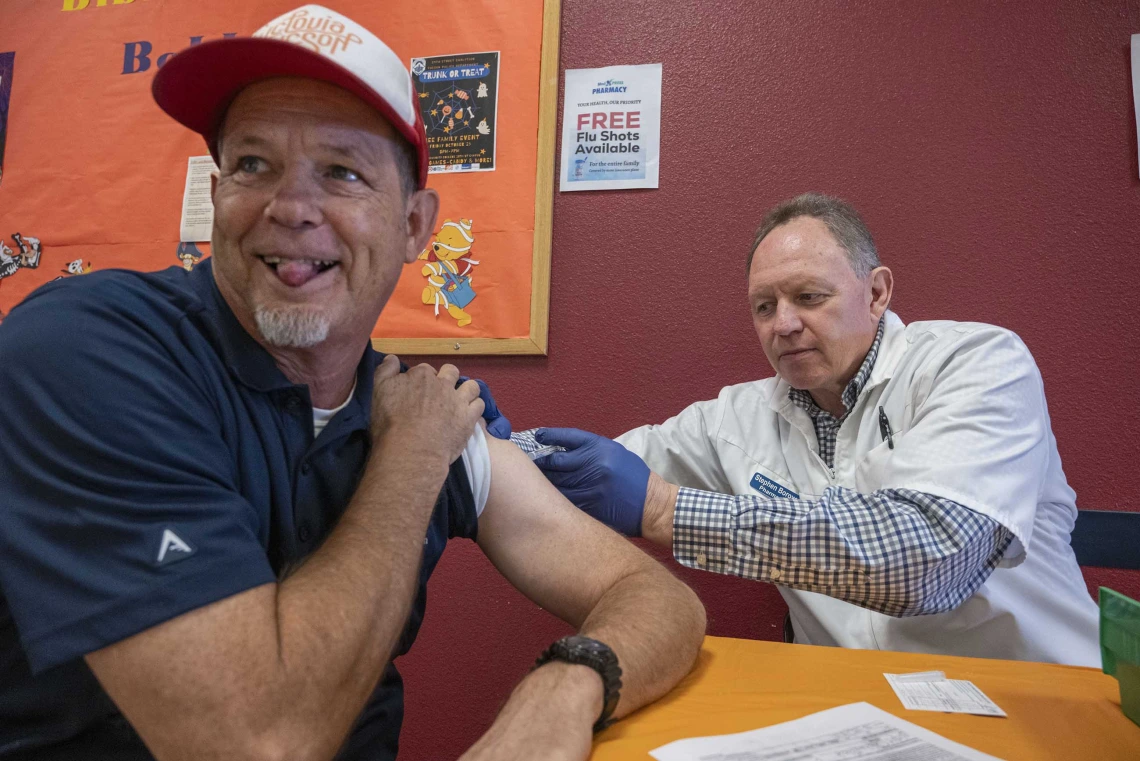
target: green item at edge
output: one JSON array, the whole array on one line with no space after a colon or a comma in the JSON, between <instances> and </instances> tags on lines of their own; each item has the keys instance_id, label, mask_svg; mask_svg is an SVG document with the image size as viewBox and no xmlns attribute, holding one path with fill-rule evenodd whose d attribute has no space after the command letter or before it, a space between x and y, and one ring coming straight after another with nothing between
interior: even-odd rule
<instances>
[{"instance_id":1,"label":"green item at edge","mask_svg":"<svg viewBox=\"0 0 1140 761\"><path fill-rule=\"evenodd\" d=\"M1108 588L1100 587L1099 592L1100 618L1100 637L1103 671L1117 678L1121 697L1121 705L1124 715L1140 726L1140 603Z\"/></svg>"}]
</instances>

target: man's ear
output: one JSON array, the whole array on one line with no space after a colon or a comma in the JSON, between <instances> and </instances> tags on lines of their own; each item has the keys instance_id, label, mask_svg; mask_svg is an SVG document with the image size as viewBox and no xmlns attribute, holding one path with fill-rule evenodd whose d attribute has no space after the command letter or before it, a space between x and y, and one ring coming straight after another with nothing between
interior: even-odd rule
<instances>
[{"instance_id":1,"label":"man's ear","mask_svg":"<svg viewBox=\"0 0 1140 761\"><path fill-rule=\"evenodd\" d=\"M877 322L888 309L893 291L893 274L889 268L881 266L872 270L869 275L870 285L870 311Z\"/></svg>"},{"instance_id":2,"label":"man's ear","mask_svg":"<svg viewBox=\"0 0 1140 761\"><path fill-rule=\"evenodd\" d=\"M432 188L415 191L406 204L406 222L408 234L408 246L405 252L405 262L410 264L414 262L427 245L434 231L440 206L439 194Z\"/></svg>"}]
</instances>

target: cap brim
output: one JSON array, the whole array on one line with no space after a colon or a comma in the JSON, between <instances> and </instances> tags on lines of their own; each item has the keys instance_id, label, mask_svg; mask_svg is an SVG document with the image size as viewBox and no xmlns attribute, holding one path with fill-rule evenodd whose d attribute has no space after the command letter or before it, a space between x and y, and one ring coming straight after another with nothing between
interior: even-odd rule
<instances>
[{"instance_id":1,"label":"cap brim","mask_svg":"<svg viewBox=\"0 0 1140 761\"><path fill-rule=\"evenodd\" d=\"M418 161L417 182L419 188L425 187L428 170L426 140L417 105L413 103L417 121L413 127L399 117L391 105L351 72L323 56L292 43L263 38L232 38L202 43L186 49L170 58L154 77L151 92L157 104L174 119L205 138L215 162L219 162L216 139L224 111L242 88L260 80L276 77L299 77L324 81L347 90L378 111L415 149Z\"/></svg>"}]
</instances>

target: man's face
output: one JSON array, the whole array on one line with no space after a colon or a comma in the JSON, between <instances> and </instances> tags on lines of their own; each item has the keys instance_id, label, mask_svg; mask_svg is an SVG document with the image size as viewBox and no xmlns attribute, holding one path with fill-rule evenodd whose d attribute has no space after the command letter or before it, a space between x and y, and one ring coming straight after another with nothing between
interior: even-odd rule
<instances>
[{"instance_id":1,"label":"man's face","mask_svg":"<svg viewBox=\"0 0 1140 761\"><path fill-rule=\"evenodd\" d=\"M794 388L840 395L847 382L856 372L872 342L889 297L889 272L881 267L864 280L857 277L844 251L821 220L800 216L772 230L756 248L749 274L748 294L754 325L766 356L776 372ZM881 292L882 272L886 272L886 297Z\"/></svg>"},{"instance_id":2,"label":"man's face","mask_svg":"<svg viewBox=\"0 0 1140 761\"><path fill-rule=\"evenodd\" d=\"M409 204L403 193L397 163L398 137L389 124L374 110L348 92L325 83L301 79L271 79L244 88L227 111L220 138L220 172L213 189L214 219L212 248L217 285L242 323L271 345L302 348L328 341L360 344L365 340L394 288L404 263L413 261L423 243L421 191ZM427 232L435 222L433 206Z\"/></svg>"}]
</instances>

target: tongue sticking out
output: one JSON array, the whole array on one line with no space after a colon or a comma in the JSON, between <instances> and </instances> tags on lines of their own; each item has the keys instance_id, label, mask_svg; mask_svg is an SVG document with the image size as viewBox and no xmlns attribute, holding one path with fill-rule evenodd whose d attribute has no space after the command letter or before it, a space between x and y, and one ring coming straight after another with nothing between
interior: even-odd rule
<instances>
[{"instance_id":1,"label":"tongue sticking out","mask_svg":"<svg viewBox=\"0 0 1140 761\"><path fill-rule=\"evenodd\" d=\"M315 261L299 260L280 261L276 268L276 273L282 282L291 287L301 287L321 273Z\"/></svg>"}]
</instances>

